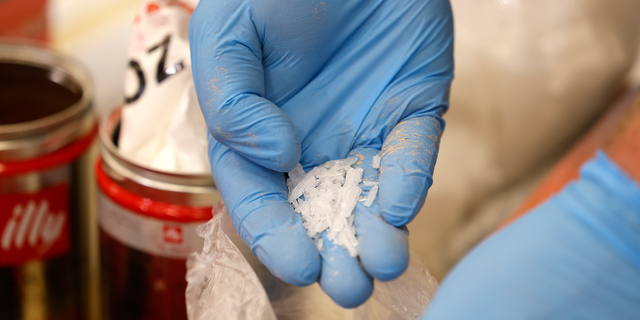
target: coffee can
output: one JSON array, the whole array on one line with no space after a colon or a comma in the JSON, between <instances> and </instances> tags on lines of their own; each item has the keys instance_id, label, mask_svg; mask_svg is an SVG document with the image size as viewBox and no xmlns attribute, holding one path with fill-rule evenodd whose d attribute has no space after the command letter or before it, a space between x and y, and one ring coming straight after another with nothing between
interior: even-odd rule
<instances>
[{"instance_id":1,"label":"coffee can","mask_svg":"<svg viewBox=\"0 0 640 320\"><path fill-rule=\"evenodd\" d=\"M0 44L0 320L27 319L42 320L73 319L87 319L90 313L88 260L90 244L87 225L89 220L87 185L89 169L89 150L97 133L97 126L91 108L93 92L92 83L87 71L78 63L41 47L10 44Z\"/></svg>"},{"instance_id":2,"label":"coffee can","mask_svg":"<svg viewBox=\"0 0 640 320\"><path fill-rule=\"evenodd\" d=\"M221 198L210 175L180 174L159 171L137 164L118 150L121 109L117 109L100 122L100 158L96 163L95 171L98 187L97 200L100 235L103 319L173 319L187 319L185 299L186 281L186 261L189 255L202 249L203 241L196 233L196 227L212 218L212 208Z\"/></svg>"}]
</instances>

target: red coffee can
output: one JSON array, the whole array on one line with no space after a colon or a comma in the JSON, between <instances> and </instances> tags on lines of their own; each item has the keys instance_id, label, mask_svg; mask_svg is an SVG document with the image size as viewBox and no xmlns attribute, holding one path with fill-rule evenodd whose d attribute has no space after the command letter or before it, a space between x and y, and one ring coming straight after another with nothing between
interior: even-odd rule
<instances>
[{"instance_id":1,"label":"red coffee can","mask_svg":"<svg viewBox=\"0 0 640 320\"><path fill-rule=\"evenodd\" d=\"M221 199L210 174L188 175L157 171L138 164L124 156L117 147L120 119L120 108L102 121L100 128L100 156L95 169L98 186L98 215L100 234L103 312L104 319L138 319L170 320L187 319L185 299L186 281L186 260L191 253L202 250L203 240L194 232L197 226L211 219L213 206Z\"/></svg>"},{"instance_id":2,"label":"red coffee can","mask_svg":"<svg viewBox=\"0 0 640 320\"><path fill-rule=\"evenodd\" d=\"M91 110L92 82L86 70L80 64L42 48L0 43L0 320L27 319L85 319L89 316L88 259L89 252L87 227L89 218L86 187L88 160L87 152L98 130Z\"/></svg>"}]
</instances>

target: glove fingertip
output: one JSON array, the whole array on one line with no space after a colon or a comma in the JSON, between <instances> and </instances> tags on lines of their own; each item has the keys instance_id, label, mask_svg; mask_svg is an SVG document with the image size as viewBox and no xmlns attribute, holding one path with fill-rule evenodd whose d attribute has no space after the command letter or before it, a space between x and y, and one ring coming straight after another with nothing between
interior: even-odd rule
<instances>
[{"instance_id":1,"label":"glove fingertip","mask_svg":"<svg viewBox=\"0 0 640 320\"><path fill-rule=\"evenodd\" d=\"M256 243L253 247L253 252L266 267L278 278L286 282L296 286L306 286L312 284L317 281L320 275L321 267L321 259L318 251L313 243L304 232L301 226L287 226L264 235ZM291 239L300 239L296 241L291 241Z\"/></svg>"},{"instance_id":2,"label":"glove fingertip","mask_svg":"<svg viewBox=\"0 0 640 320\"><path fill-rule=\"evenodd\" d=\"M404 226L410 222L413 217L414 216L409 216L403 215L399 216L392 213L385 213L383 212L381 216L382 216L384 220L390 224L395 227L399 227Z\"/></svg>"},{"instance_id":3,"label":"glove fingertip","mask_svg":"<svg viewBox=\"0 0 640 320\"><path fill-rule=\"evenodd\" d=\"M323 291L335 302L343 308L354 308L365 302L373 294L373 279L363 271L358 262L357 258L351 257L345 249L339 247L324 237L325 241L325 246L323 255L323 264L319 283Z\"/></svg>"},{"instance_id":4,"label":"glove fingertip","mask_svg":"<svg viewBox=\"0 0 640 320\"><path fill-rule=\"evenodd\" d=\"M379 217L363 211L356 219L356 226L358 233L360 260L365 271L373 277L382 281L387 281L392 280L400 276L407 269L409 262L409 257L408 234L406 228L397 228L389 224Z\"/></svg>"},{"instance_id":5,"label":"glove fingertip","mask_svg":"<svg viewBox=\"0 0 640 320\"><path fill-rule=\"evenodd\" d=\"M402 275L409 265L409 256L408 251L404 252L395 252L394 256L399 256L396 258L391 258L387 257L384 261L363 261L363 265L366 272L373 277L381 281L388 281L393 280L397 278Z\"/></svg>"},{"instance_id":6,"label":"glove fingertip","mask_svg":"<svg viewBox=\"0 0 640 320\"><path fill-rule=\"evenodd\" d=\"M401 227L412 221L423 205L432 180L428 173L420 171L405 172L399 167L386 168L380 179L379 199L380 209L380 215L390 224L397 227Z\"/></svg>"},{"instance_id":7,"label":"glove fingertip","mask_svg":"<svg viewBox=\"0 0 640 320\"><path fill-rule=\"evenodd\" d=\"M357 293L353 290L344 290L344 288L331 284L321 278L320 280L320 284L324 292L331 297L334 302L344 308L348 309L355 308L361 305L369 299L373 292L373 283L370 279L359 281L351 288L357 288ZM357 282L353 279L332 279L332 282L352 283Z\"/></svg>"}]
</instances>

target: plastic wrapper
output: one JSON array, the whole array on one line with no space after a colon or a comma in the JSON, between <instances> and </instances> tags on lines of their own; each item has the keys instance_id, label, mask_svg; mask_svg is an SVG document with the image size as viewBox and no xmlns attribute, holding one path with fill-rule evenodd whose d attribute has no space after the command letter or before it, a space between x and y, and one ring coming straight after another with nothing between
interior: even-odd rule
<instances>
[{"instance_id":1,"label":"plastic wrapper","mask_svg":"<svg viewBox=\"0 0 640 320\"><path fill-rule=\"evenodd\" d=\"M306 287L296 287L283 282L270 274L238 236L223 205L220 204L214 208L214 218L198 228L198 234L204 238L205 243L201 253L194 253L188 261L186 301L189 320L269 320L274 319L285 320L318 320L322 319L343 320L408 320L418 318L423 312L438 287L437 281L429 274L423 261L412 252L410 265L407 271L396 280L385 282L376 281L373 295L366 303L355 309L343 309L333 302L316 284Z\"/></svg>"},{"instance_id":2,"label":"plastic wrapper","mask_svg":"<svg viewBox=\"0 0 640 320\"><path fill-rule=\"evenodd\" d=\"M198 235L204 238L204 245L201 253L192 255L187 262L188 271L186 276L188 283L186 293L188 319L226 320L231 319L262 319L267 320L276 319L266 294L257 276L239 250L221 228L221 220L225 217L221 214L215 214L211 220L197 228Z\"/></svg>"}]
</instances>

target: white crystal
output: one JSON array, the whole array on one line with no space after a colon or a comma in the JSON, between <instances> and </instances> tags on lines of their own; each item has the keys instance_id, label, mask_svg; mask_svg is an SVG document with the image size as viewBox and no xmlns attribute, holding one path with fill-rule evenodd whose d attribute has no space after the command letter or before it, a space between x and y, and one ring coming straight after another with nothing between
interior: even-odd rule
<instances>
[{"instance_id":1,"label":"white crystal","mask_svg":"<svg viewBox=\"0 0 640 320\"><path fill-rule=\"evenodd\" d=\"M378 182L369 180L366 180L362 181L363 185L366 186L374 186L378 185Z\"/></svg>"},{"instance_id":2,"label":"white crystal","mask_svg":"<svg viewBox=\"0 0 640 320\"><path fill-rule=\"evenodd\" d=\"M364 204L365 207L370 207L375 199L379 188L377 184L372 187L365 199Z\"/></svg>"},{"instance_id":3,"label":"white crystal","mask_svg":"<svg viewBox=\"0 0 640 320\"><path fill-rule=\"evenodd\" d=\"M293 202L296 199L303 195L303 193L311 188L315 188L316 184L317 186L318 181L313 175L309 174L307 174L290 192L289 198L289 202Z\"/></svg>"},{"instance_id":4,"label":"white crystal","mask_svg":"<svg viewBox=\"0 0 640 320\"><path fill-rule=\"evenodd\" d=\"M324 239L321 238L317 239L317 241L315 241L315 243L319 251L324 251L324 245L323 240Z\"/></svg>"},{"instance_id":5,"label":"white crystal","mask_svg":"<svg viewBox=\"0 0 640 320\"><path fill-rule=\"evenodd\" d=\"M351 167L359 160L355 158L346 158L348 159L333 160L312 169L309 173L305 174L301 166L297 166L289 175L287 183L289 190L289 200L295 211L301 215L306 232L314 241L319 250L324 250L324 244L319 234L326 231L327 239L344 248L355 258L358 254L357 247L358 243L355 233L353 212L363 190L358 186L362 181L363 169ZM376 187L372 181L367 181L364 185Z\"/></svg>"},{"instance_id":6,"label":"white crystal","mask_svg":"<svg viewBox=\"0 0 640 320\"><path fill-rule=\"evenodd\" d=\"M380 167L381 157L378 155L374 155L372 159L372 167L375 169L379 169Z\"/></svg>"},{"instance_id":7,"label":"white crystal","mask_svg":"<svg viewBox=\"0 0 640 320\"><path fill-rule=\"evenodd\" d=\"M294 186L298 185L302 180L306 174L303 169L303 167L299 164L290 172L289 173L289 178L287 181L287 186L291 188Z\"/></svg>"}]
</instances>

